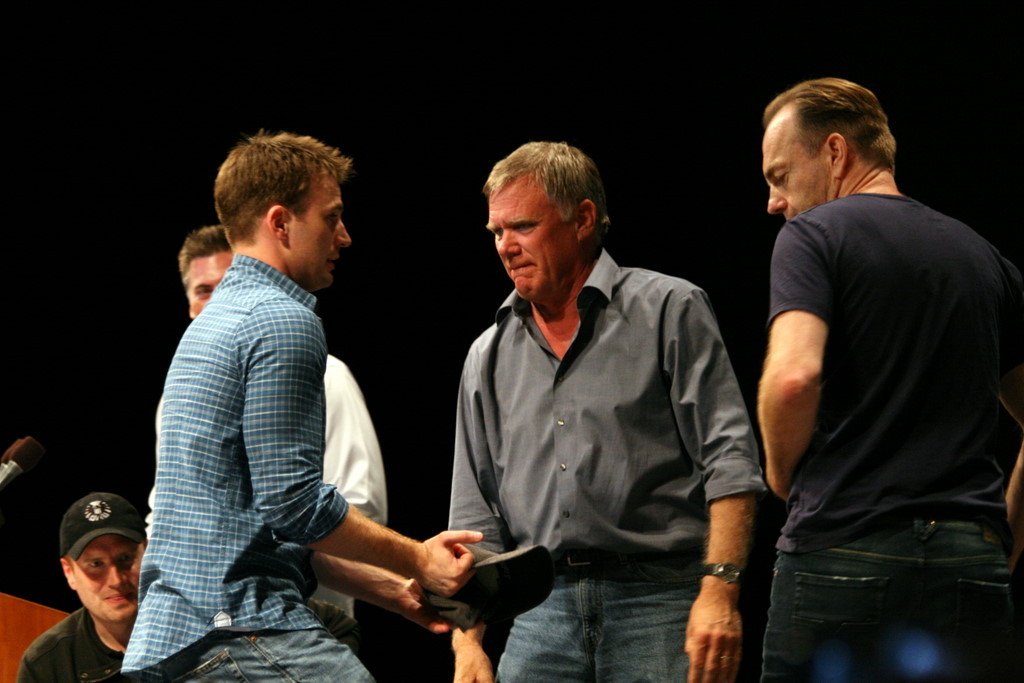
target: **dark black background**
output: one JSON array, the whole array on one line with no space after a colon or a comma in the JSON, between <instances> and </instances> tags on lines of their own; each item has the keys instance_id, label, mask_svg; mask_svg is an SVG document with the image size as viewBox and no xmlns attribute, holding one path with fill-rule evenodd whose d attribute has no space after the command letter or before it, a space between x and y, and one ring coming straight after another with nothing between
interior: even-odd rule
<instances>
[{"instance_id":1,"label":"dark black background","mask_svg":"<svg viewBox=\"0 0 1024 683\"><path fill-rule=\"evenodd\" d=\"M842 15L780 7L751 14L695 8L667 11L554 7L356 12L338 6L283 12L262 8L199 14L181 10L33 12L10 30L25 47L7 49L5 183L3 390L0 447L30 433L49 449L39 467L0 492L0 591L71 611L78 604L57 563L57 528L66 505L91 490L116 490L143 508L153 475L154 412L167 365L188 319L174 257L187 230L216 221L211 195L216 168L240 135L268 127L313 135L355 157L357 176L343 191L353 247L341 254L334 286L319 295L330 350L349 364L362 386L384 450L392 527L419 539L446 526L456 388L464 354L510 288L484 227L487 212L479 188L493 163L527 140L564 140L590 153L603 172L613 222L607 246L618 262L687 278L708 290L748 404L753 409L764 344L769 254L781 219L765 215L766 188L760 173L760 111L775 93L802 79L833 74L863 83L881 97L899 144L897 179L902 192L969 223L1019 266L1024 262L1016 204L1022 176L1020 13L974 4L970 10L930 3L927 16L901 20L872 7ZM366 663L381 680L445 680L451 670L447 642L391 615L363 606ZM748 634L746 678L756 670L774 543L784 513L780 502L764 500L743 605ZM1003 457L1012 458L1016 436L1008 422L1000 438Z\"/></svg>"}]
</instances>

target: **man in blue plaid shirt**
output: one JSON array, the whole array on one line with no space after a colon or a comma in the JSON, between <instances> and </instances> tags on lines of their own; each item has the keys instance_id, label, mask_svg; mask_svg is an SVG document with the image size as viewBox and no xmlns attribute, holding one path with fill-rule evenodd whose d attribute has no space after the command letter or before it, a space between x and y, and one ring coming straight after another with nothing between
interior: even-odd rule
<instances>
[{"instance_id":1,"label":"man in blue plaid shirt","mask_svg":"<svg viewBox=\"0 0 1024 683\"><path fill-rule=\"evenodd\" d=\"M238 676L256 680L271 673L299 680L373 680L349 649L332 638L304 604L318 578L331 587L401 613L435 632L449 627L423 606L421 588L451 596L472 574L472 557L462 544L480 541L481 533L447 531L421 544L370 521L321 478L324 443L324 373L327 349L312 292L331 285L335 258L351 241L343 224L340 185L350 174L351 160L311 137L261 133L237 144L219 170L215 186L216 207L236 256L207 306L184 334L167 376L151 541L141 572L142 603L122 670L141 680L205 679Z\"/></svg>"}]
</instances>

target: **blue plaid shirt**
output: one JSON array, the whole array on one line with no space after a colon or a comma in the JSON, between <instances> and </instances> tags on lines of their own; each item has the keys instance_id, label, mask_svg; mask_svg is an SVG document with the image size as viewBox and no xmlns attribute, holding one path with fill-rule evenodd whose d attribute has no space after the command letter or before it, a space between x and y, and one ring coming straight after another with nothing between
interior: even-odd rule
<instances>
[{"instance_id":1,"label":"blue plaid shirt","mask_svg":"<svg viewBox=\"0 0 1024 683\"><path fill-rule=\"evenodd\" d=\"M124 662L124 672L145 669L182 650L216 628L250 631L264 629L296 630L321 627L304 603L315 586L306 545L323 539L346 517L346 500L321 480L324 445L324 374L327 351L321 323L315 313L315 298L278 270L254 258L237 255L213 297L182 338L167 376L156 484L156 499L150 544L142 562L140 611Z\"/></svg>"}]
</instances>

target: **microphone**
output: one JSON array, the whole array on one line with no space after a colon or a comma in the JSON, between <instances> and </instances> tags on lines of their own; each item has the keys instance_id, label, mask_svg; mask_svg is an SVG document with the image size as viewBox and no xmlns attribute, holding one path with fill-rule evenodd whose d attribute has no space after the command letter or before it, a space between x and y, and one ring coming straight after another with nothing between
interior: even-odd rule
<instances>
[{"instance_id":1,"label":"microphone","mask_svg":"<svg viewBox=\"0 0 1024 683\"><path fill-rule=\"evenodd\" d=\"M6 487L8 483L21 474L33 468L39 462L46 450L30 435L16 440L5 452L0 460L0 490Z\"/></svg>"}]
</instances>

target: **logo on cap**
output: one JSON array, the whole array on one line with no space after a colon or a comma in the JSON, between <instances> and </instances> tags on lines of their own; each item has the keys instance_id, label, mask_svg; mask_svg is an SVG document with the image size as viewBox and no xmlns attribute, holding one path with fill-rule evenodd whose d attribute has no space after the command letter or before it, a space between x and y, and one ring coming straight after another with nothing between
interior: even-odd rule
<instances>
[{"instance_id":1,"label":"logo on cap","mask_svg":"<svg viewBox=\"0 0 1024 683\"><path fill-rule=\"evenodd\" d=\"M112 510L109 504L103 500L96 500L87 504L84 509L84 515L87 520L93 522L101 521L110 517Z\"/></svg>"}]
</instances>

